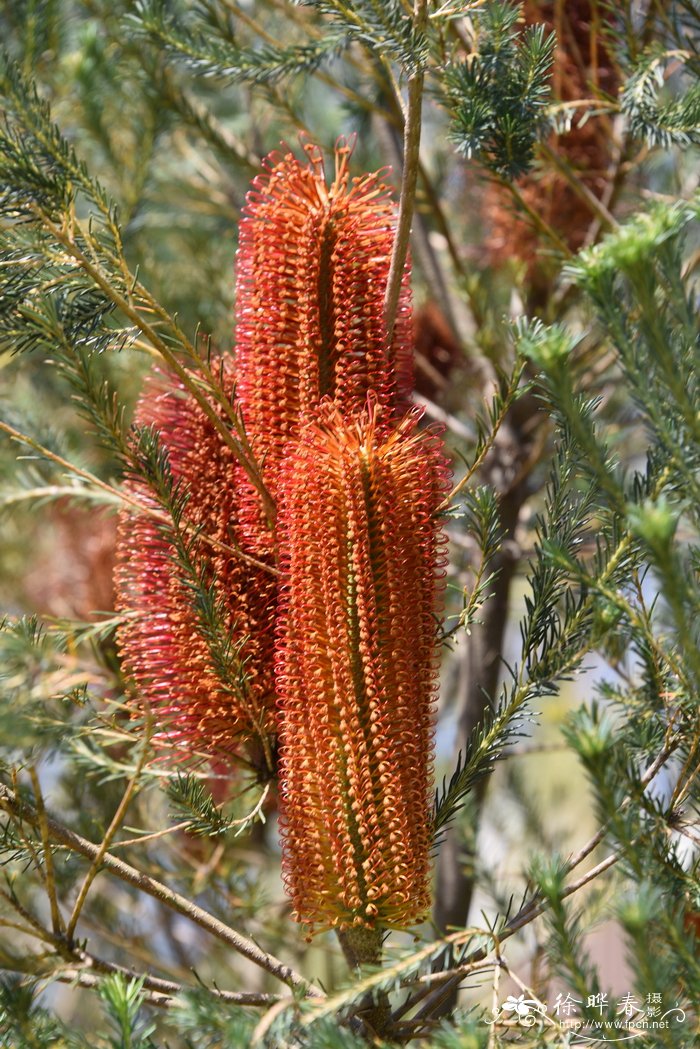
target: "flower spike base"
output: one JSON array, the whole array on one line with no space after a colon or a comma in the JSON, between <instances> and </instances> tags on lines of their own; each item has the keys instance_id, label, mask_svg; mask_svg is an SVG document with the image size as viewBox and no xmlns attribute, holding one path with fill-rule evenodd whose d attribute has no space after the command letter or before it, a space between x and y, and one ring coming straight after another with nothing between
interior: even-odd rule
<instances>
[{"instance_id":1,"label":"flower spike base","mask_svg":"<svg viewBox=\"0 0 700 1049\"><path fill-rule=\"evenodd\" d=\"M349 967L356 970L364 965L377 965L381 962L382 945L384 937L383 929L372 928L362 925L338 930L338 939Z\"/></svg>"}]
</instances>

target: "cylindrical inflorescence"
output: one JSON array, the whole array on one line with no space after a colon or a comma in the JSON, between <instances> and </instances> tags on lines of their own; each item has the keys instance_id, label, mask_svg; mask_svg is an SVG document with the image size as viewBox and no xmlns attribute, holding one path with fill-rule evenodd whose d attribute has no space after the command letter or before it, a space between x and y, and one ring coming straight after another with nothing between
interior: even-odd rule
<instances>
[{"instance_id":1,"label":"cylindrical inflorescence","mask_svg":"<svg viewBox=\"0 0 700 1049\"><path fill-rule=\"evenodd\" d=\"M412 341L409 272L407 266L392 340L386 339L383 309L396 221L396 207L378 173L350 179L348 168L350 146L338 144L335 177L328 187L318 146L307 145L307 164L290 155L272 154L265 162L266 172L254 180L240 226L236 291L236 342L237 394L246 428L257 458L262 461L266 484L276 498L278 473L289 441L311 417L324 397L331 397L348 418L362 412L369 392L397 419L404 412L412 386Z\"/></svg>"},{"instance_id":2,"label":"cylindrical inflorescence","mask_svg":"<svg viewBox=\"0 0 700 1049\"><path fill-rule=\"evenodd\" d=\"M283 576L276 659L281 751L280 788L285 882L298 920L314 927L402 927L422 918L429 908L430 816L439 593L444 563L443 536L435 513L445 493L447 469L438 437L418 430L415 413L396 425L383 426L380 411L373 405L359 419L347 423L333 407L322 412L319 424L309 424L285 461L280 478L279 545Z\"/></svg>"},{"instance_id":3,"label":"cylindrical inflorescence","mask_svg":"<svg viewBox=\"0 0 700 1049\"><path fill-rule=\"evenodd\" d=\"M273 650L275 577L236 556L238 517L233 454L194 398L176 381L157 372L148 377L134 420L139 428L152 427L167 458L174 488L185 499L179 531L186 548L184 563L172 528L147 514L124 509L119 523L116 583L119 610L128 615L117 636L124 669L139 688L139 710L149 705L157 722L156 740L188 758L195 753L212 756L229 756L247 740L258 755L274 723ZM153 490L141 476L129 476L124 489L148 510L163 510ZM230 389L232 366L228 365L225 382ZM211 588L208 600L202 601L201 589Z\"/></svg>"}]
</instances>

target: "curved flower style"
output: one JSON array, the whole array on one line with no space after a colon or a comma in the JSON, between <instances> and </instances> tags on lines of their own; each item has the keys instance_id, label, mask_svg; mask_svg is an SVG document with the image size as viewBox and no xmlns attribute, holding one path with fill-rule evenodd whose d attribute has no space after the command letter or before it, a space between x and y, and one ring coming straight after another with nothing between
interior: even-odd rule
<instances>
[{"instance_id":1,"label":"curved flower style","mask_svg":"<svg viewBox=\"0 0 700 1049\"><path fill-rule=\"evenodd\" d=\"M118 529L117 607L129 616L117 635L125 671L137 684L141 698L155 710L158 741L169 745L210 755L231 755L245 739L256 753L273 725L272 643L275 581L273 576L209 542L230 545L236 542L238 496L233 482L234 464L232 453L196 402L179 383L157 372L148 378L134 419L138 427L153 427L167 456L173 481L187 496L183 516L190 559L204 586L212 586L213 598L230 639L213 643L194 583L178 564L172 531L149 515L122 511ZM160 509L156 496L141 477L128 478L125 490L148 509ZM232 369L229 363L225 383L232 388Z\"/></svg>"},{"instance_id":2,"label":"curved flower style","mask_svg":"<svg viewBox=\"0 0 700 1049\"><path fill-rule=\"evenodd\" d=\"M348 418L361 412L369 392L398 418L412 387L412 342L409 273L407 267L393 339L389 344L384 335L383 306L397 213L389 191L376 174L350 179L348 169L350 146L337 146L335 179L327 186L320 148L308 145L306 165L290 154L271 154L265 162L266 172L254 180L240 226L236 292L236 343L237 393L247 431L273 497L277 494L277 477L290 439L313 416L325 395L333 399Z\"/></svg>"},{"instance_id":3,"label":"curved flower style","mask_svg":"<svg viewBox=\"0 0 700 1049\"><path fill-rule=\"evenodd\" d=\"M346 928L408 925L424 916L429 906L430 806L437 651L436 605L443 558L441 532L435 514L446 488L446 467L437 437L417 431L417 415L411 414L396 427L383 426L375 406L357 421L346 423L337 409L326 408L318 425L309 425L285 461L280 480L279 542L283 576L276 662L281 744L280 794L285 881L298 920L315 926Z\"/></svg>"}]
</instances>

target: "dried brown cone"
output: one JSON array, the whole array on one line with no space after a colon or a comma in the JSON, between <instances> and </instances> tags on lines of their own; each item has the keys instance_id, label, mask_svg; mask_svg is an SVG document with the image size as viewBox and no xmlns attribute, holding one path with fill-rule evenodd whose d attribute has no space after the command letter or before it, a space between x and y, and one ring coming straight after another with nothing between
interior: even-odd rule
<instances>
[{"instance_id":1,"label":"dried brown cone","mask_svg":"<svg viewBox=\"0 0 700 1049\"><path fill-rule=\"evenodd\" d=\"M238 538L238 497L234 483L234 458L227 444L188 391L180 383L157 372L147 379L135 416L136 427L153 427L167 456L173 481L187 497L181 529L191 546L191 559L205 584L211 586L230 638L230 665L224 674L212 647L193 584L179 563L172 530L149 514L123 510L118 532L117 608L128 616L117 637L124 670L135 686L137 710L151 709L157 729L157 740L186 759L198 755L228 758L241 755L241 745L246 742L251 759L270 766L269 739L274 727L272 640L276 577L242 559L234 552ZM163 512L157 498L142 477L132 474L124 489L147 510ZM224 371L226 388L231 392L232 368L229 362Z\"/></svg>"},{"instance_id":2,"label":"dried brown cone","mask_svg":"<svg viewBox=\"0 0 700 1049\"><path fill-rule=\"evenodd\" d=\"M556 4L548 0L526 0L523 6L524 22L528 25L544 23L550 31L556 31L558 42L554 58L553 89L555 100L564 103L595 97L597 92L614 96L617 90L618 77L605 45L604 32L612 13L594 0L572 0L565 4ZM485 246L490 263L497 267L513 258L525 263L527 280L536 286L546 280L546 265L540 252L542 248L552 249L530 216L519 210L508 190L492 182L484 191L482 210L486 231ZM572 252L582 247L596 214L593 205L572 185L553 160L545 160L540 170L530 173L518 181L517 187L527 207L555 232ZM584 108L573 112L571 129L567 133L551 135L548 145L575 174L584 188L600 201L605 195L611 161L612 139L609 119L604 116L593 116Z\"/></svg>"},{"instance_id":3,"label":"dried brown cone","mask_svg":"<svg viewBox=\"0 0 700 1049\"><path fill-rule=\"evenodd\" d=\"M280 717L280 795L284 877L296 918L312 927L377 928L408 925L424 917L430 906L431 792L433 745L433 706L437 681L437 603L443 559L442 536L435 512L444 495L447 473L437 437L418 430L414 414L392 429L381 425L374 406L359 420L347 424L336 410L327 409L323 423L306 428L282 470L279 527L282 585L276 666Z\"/></svg>"}]
</instances>

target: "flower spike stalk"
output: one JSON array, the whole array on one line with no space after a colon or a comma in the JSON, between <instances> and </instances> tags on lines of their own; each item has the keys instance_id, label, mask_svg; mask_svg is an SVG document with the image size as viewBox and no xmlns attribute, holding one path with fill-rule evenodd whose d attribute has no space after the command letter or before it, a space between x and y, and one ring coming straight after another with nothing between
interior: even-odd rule
<instances>
[{"instance_id":1,"label":"flower spike stalk","mask_svg":"<svg viewBox=\"0 0 700 1049\"><path fill-rule=\"evenodd\" d=\"M350 932L408 925L424 917L429 907L433 714L437 669L437 605L444 560L442 535L435 514L447 487L447 467L435 435L417 431L417 416L413 413L396 426L385 425L380 410L373 404L359 419L348 423L331 405L321 413L321 422L307 426L282 467L279 526L280 560L283 578L276 661L281 747L280 787L284 877L297 920L314 927L333 927Z\"/></svg>"},{"instance_id":2,"label":"flower spike stalk","mask_svg":"<svg viewBox=\"0 0 700 1049\"><path fill-rule=\"evenodd\" d=\"M234 463L232 453L203 411L180 383L156 372L147 379L136 413L136 426L152 428L166 457L174 485L184 496L181 527L198 579L188 578L177 558L173 532L151 516L124 511L119 522L116 582L118 608L128 616L117 636L125 673L138 687L140 702L150 705L159 727L155 742L172 747L186 758L195 753L218 757L240 753L241 742L247 742L255 760L267 763L268 735L273 729L272 632L275 581L271 575L221 548L221 543L230 549L237 541L237 493L233 483ZM196 590L196 584L210 587L229 637L216 658ZM135 475L127 479L126 489L148 509L162 509L147 481ZM224 371L226 388L233 387L231 364ZM219 542L219 547L207 545L205 538Z\"/></svg>"},{"instance_id":3,"label":"flower spike stalk","mask_svg":"<svg viewBox=\"0 0 700 1049\"><path fill-rule=\"evenodd\" d=\"M362 412L368 393L397 418L405 409L412 386L412 342L409 273L405 268L393 338L386 341L383 313L397 210L378 174L350 179L348 167L351 148L342 142L336 147L334 180L327 185L320 148L308 144L306 164L290 154L272 154L265 162L266 172L254 180L240 226L236 292L236 341L237 393L245 425L258 460L262 461L266 485L276 498L278 474L290 440L315 413L324 396L333 399L347 418Z\"/></svg>"}]
</instances>

